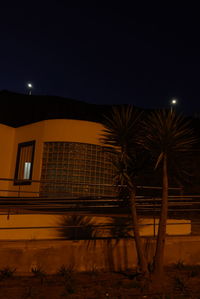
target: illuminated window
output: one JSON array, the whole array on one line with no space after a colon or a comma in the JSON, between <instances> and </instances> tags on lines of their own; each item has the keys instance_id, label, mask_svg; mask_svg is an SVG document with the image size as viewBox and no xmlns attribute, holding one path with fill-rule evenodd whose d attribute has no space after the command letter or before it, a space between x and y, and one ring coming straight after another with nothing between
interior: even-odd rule
<instances>
[{"instance_id":1,"label":"illuminated window","mask_svg":"<svg viewBox=\"0 0 200 299\"><path fill-rule=\"evenodd\" d=\"M31 142L20 143L18 146L17 158L16 162L15 179L14 184L31 184L32 175L33 163L34 159L35 141L29 141Z\"/></svg>"},{"instance_id":2,"label":"illuminated window","mask_svg":"<svg viewBox=\"0 0 200 299\"><path fill-rule=\"evenodd\" d=\"M24 167L24 176L23 174L24 178L25 179L30 179L31 171L31 162L25 162Z\"/></svg>"}]
</instances>

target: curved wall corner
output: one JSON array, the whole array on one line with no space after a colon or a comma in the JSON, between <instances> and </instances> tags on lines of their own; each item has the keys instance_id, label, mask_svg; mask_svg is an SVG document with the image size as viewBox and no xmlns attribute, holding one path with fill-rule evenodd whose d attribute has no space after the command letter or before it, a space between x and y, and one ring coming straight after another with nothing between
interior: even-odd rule
<instances>
[{"instance_id":1,"label":"curved wall corner","mask_svg":"<svg viewBox=\"0 0 200 299\"><path fill-rule=\"evenodd\" d=\"M8 171L2 174L3 178L7 173L6 177L13 178L15 173L18 144L21 143L35 140L35 150L33 170L32 176L32 180L40 180L41 176L42 163L43 153L43 146L45 142L77 142L90 144L97 145L102 145L100 141L101 135L103 132L103 126L99 123L92 122L86 121L63 119L54 119L50 120L46 120L23 126L16 128L11 128L6 126L2 130L2 134L8 136L12 135L12 139L5 138L8 150L9 160L8 164L10 164L9 168L10 172ZM30 196L32 192L36 192L36 197L39 193L39 183L35 182L30 185L26 185L16 186L12 183L8 183L8 184L13 196L21 195L19 196Z\"/></svg>"}]
</instances>

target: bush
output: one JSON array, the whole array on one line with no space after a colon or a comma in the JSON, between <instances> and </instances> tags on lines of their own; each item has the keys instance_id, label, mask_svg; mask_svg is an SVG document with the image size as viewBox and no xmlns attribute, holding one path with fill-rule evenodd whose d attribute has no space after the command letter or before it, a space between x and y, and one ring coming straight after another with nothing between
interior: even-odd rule
<instances>
[{"instance_id":1,"label":"bush","mask_svg":"<svg viewBox=\"0 0 200 299\"><path fill-rule=\"evenodd\" d=\"M13 277L15 272L16 272L16 268L14 269L8 268L10 267L7 267L0 269L0 279L2 280L4 279Z\"/></svg>"},{"instance_id":2,"label":"bush","mask_svg":"<svg viewBox=\"0 0 200 299\"><path fill-rule=\"evenodd\" d=\"M40 267L37 268L37 267L33 268L32 267L31 272L32 272L34 277L38 278L42 281L40 282L43 283L46 275L45 271Z\"/></svg>"}]
</instances>

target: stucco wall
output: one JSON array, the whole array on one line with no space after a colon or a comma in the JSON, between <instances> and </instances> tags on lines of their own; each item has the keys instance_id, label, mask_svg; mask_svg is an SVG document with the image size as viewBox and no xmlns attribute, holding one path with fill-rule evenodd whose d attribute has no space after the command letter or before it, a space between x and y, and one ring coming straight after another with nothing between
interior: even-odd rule
<instances>
[{"instance_id":1,"label":"stucco wall","mask_svg":"<svg viewBox=\"0 0 200 299\"><path fill-rule=\"evenodd\" d=\"M12 168L11 166L14 149L15 129L11 127L4 125L0 124L0 142L1 140L0 149L0 178L11 178L13 177L12 172ZM1 179L0 184L0 190L5 190L9 189L9 182L7 181L2 181ZM0 191L0 196L4 196L11 195L10 193L6 192Z\"/></svg>"},{"instance_id":2,"label":"stucco wall","mask_svg":"<svg viewBox=\"0 0 200 299\"><path fill-rule=\"evenodd\" d=\"M0 214L0 228L1 226L0 235L0 240L22 240L55 239L60 238L58 228L63 219L63 215L55 214L26 214L20 215L20 208L17 214L8 214L13 213L13 209L9 207L9 211L4 210L4 214ZM168 235L187 235L191 234L191 221L182 219L168 219L167 224L166 231ZM154 230L153 219L143 218L140 221L140 232L141 236L154 236ZM105 215L106 216L92 216L91 218L92 222L96 225L103 224L109 225L112 221L113 218ZM109 232L105 230L102 232L104 237L109 235ZM157 235L158 225L158 219L156 219L156 226L155 232ZM65 216L68 214L66 212Z\"/></svg>"},{"instance_id":3,"label":"stucco wall","mask_svg":"<svg viewBox=\"0 0 200 299\"><path fill-rule=\"evenodd\" d=\"M2 154L2 159L4 163L6 169L8 163L10 171L0 173L0 177L4 177L7 173L7 177L14 178L18 145L19 143L26 142L34 140L36 141L33 171L32 178L34 180L40 180L41 170L42 165L43 145L44 142L58 141L73 142L78 142L94 144L99 145L101 144L99 140L100 139L103 127L101 124L93 122L74 120L60 119L56 119L52 120L47 120L38 122L33 124L27 125L17 128L12 128L5 126L1 128L0 135L2 130L2 136L4 136L5 143L7 146L8 154L6 148ZM17 196L20 190L20 196L27 196L34 195L31 193L23 193L23 191L39 192L39 183L33 183L29 185L14 186L13 183L9 183L9 189L16 190L16 193L11 193L15 196ZM6 164L6 160L8 155L9 152L9 162ZM12 131L12 144L9 138L11 134Z\"/></svg>"},{"instance_id":4,"label":"stucco wall","mask_svg":"<svg viewBox=\"0 0 200 299\"><path fill-rule=\"evenodd\" d=\"M99 139L101 135L103 127L102 125L98 123L85 121L75 120L70 120L64 119L60 120L58 119L56 120L48 120L44 121L44 135L43 140L46 141L67 141L76 142L89 143L99 145L101 145Z\"/></svg>"},{"instance_id":5,"label":"stucco wall","mask_svg":"<svg viewBox=\"0 0 200 299\"><path fill-rule=\"evenodd\" d=\"M78 271L107 270L114 270L116 271L128 269L136 267L136 254L134 240L129 240L121 239L117 244L115 240L100 240L95 243L89 243L86 241L79 241L75 242L71 241L32 241L0 242L0 268L7 267L16 268L18 273L26 274L30 273L32 268L41 267L48 273L55 273L63 265L64 265ZM186 264L200 264L200 236L191 236L187 237L168 237L166 242L165 257L165 264L168 265L174 263L176 263L181 260ZM155 244L153 239L149 238L150 239L143 239L143 245L146 249L145 251L149 258L152 256Z\"/></svg>"}]
</instances>

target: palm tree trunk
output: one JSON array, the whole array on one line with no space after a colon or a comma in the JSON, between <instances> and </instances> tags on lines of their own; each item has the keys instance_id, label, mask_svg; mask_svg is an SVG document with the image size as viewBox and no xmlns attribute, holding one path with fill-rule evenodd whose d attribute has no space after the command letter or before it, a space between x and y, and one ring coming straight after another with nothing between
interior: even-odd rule
<instances>
[{"instance_id":1,"label":"palm tree trunk","mask_svg":"<svg viewBox=\"0 0 200 299\"><path fill-rule=\"evenodd\" d=\"M136 200L135 191L131 190L130 195L131 214L132 215L133 229L135 242L136 250L138 258L138 262L140 266L141 270L144 275L147 275L148 271L148 268L147 261L144 254L144 249L142 245L142 241L140 236L138 222L137 217L136 204Z\"/></svg>"},{"instance_id":2,"label":"palm tree trunk","mask_svg":"<svg viewBox=\"0 0 200 299\"><path fill-rule=\"evenodd\" d=\"M161 281L163 275L164 269L164 253L166 234L167 217L168 211L168 182L167 163L167 159L166 155L164 155L163 160L163 181L162 198L162 202L160 218L159 223L158 233L157 240L155 256L154 261L154 276Z\"/></svg>"}]
</instances>

